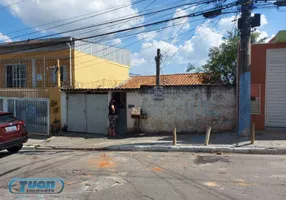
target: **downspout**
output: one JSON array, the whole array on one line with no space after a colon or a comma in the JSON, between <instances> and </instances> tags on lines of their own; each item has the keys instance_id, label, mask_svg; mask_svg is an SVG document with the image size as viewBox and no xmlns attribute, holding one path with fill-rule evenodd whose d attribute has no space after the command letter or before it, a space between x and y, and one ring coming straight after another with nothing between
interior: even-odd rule
<instances>
[{"instance_id":1,"label":"downspout","mask_svg":"<svg viewBox=\"0 0 286 200\"><path fill-rule=\"evenodd\" d=\"M70 62L69 60L70 64L70 86L73 87L72 78L72 49L71 42L66 44L69 46L70 52L70 56L69 54Z\"/></svg>"}]
</instances>

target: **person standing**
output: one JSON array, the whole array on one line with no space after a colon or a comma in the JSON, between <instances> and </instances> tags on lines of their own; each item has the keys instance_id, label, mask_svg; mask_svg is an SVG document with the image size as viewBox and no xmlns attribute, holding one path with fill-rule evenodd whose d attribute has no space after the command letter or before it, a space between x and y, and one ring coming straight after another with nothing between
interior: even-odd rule
<instances>
[{"instance_id":1,"label":"person standing","mask_svg":"<svg viewBox=\"0 0 286 200\"><path fill-rule=\"evenodd\" d=\"M109 116L108 114L109 122L109 136L116 136L115 128L116 126L117 114L117 110L116 103L114 99L111 99L110 103L109 104Z\"/></svg>"}]
</instances>

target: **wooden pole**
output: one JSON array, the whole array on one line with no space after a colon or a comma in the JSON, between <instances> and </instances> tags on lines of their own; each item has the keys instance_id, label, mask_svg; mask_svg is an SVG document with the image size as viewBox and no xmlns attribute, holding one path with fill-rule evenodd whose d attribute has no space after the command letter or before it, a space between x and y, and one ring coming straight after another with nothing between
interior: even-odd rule
<instances>
[{"instance_id":1,"label":"wooden pole","mask_svg":"<svg viewBox=\"0 0 286 200\"><path fill-rule=\"evenodd\" d=\"M208 146L210 137L211 129L211 127L208 127L206 131L205 144L207 146Z\"/></svg>"},{"instance_id":2,"label":"wooden pole","mask_svg":"<svg viewBox=\"0 0 286 200\"><path fill-rule=\"evenodd\" d=\"M61 60L57 59L57 85L60 89L61 85L60 69L60 61Z\"/></svg>"},{"instance_id":3,"label":"wooden pole","mask_svg":"<svg viewBox=\"0 0 286 200\"><path fill-rule=\"evenodd\" d=\"M177 138L176 127L174 127L173 132L173 145L176 145L177 141Z\"/></svg>"},{"instance_id":4,"label":"wooden pole","mask_svg":"<svg viewBox=\"0 0 286 200\"><path fill-rule=\"evenodd\" d=\"M255 140L255 125L256 124L252 123L251 130L251 144L254 144Z\"/></svg>"}]
</instances>

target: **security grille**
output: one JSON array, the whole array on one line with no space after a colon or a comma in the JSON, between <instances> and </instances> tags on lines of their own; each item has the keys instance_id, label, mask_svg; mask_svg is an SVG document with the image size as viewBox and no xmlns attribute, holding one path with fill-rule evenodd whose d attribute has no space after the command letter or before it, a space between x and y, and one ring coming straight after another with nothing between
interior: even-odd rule
<instances>
[{"instance_id":1,"label":"security grille","mask_svg":"<svg viewBox=\"0 0 286 200\"><path fill-rule=\"evenodd\" d=\"M256 115L261 113L261 85L259 84L252 84L251 87L251 114Z\"/></svg>"},{"instance_id":2,"label":"security grille","mask_svg":"<svg viewBox=\"0 0 286 200\"><path fill-rule=\"evenodd\" d=\"M49 135L49 104L47 99L31 98L30 99L26 98L9 98L7 102L8 104L8 112L12 113L18 118L25 121L26 127L29 134L44 135Z\"/></svg>"}]
</instances>

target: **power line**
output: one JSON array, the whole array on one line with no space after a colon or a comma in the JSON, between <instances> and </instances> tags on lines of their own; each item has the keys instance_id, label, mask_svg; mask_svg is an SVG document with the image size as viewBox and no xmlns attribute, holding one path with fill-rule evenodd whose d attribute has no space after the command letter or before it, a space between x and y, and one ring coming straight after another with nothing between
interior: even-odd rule
<instances>
[{"instance_id":1,"label":"power line","mask_svg":"<svg viewBox=\"0 0 286 200\"><path fill-rule=\"evenodd\" d=\"M226 13L235 13L233 12L223 12ZM132 35L129 35L126 37L130 36ZM128 46L130 46L129 44Z\"/></svg>"},{"instance_id":2,"label":"power line","mask_svg":"<svg viewBox=\"0 0 286 200\"><path fill-rule=\"evenodd\" d=\"M158 0L154 0L151 2L145 7L140 11L138 12L140 13L147 9L149 7L157 1ZM84 49L85 50L89 48L90 48L90 47L92 44L91 45ZM128 20L127 22L129 22ZM125 22L124 21L124 23L125 23ZM106 35L106 37L107 37L107 36Z\"/></svg>"},{"instance_id":3,"label":"power line","mask_svg":"<svg viewBox=\"0 0 286 200\"><path fill-rule=\"evenodd\" d=\"M124 32L131 31L129 30L134 30L151 26L162 24L168 22L174 21L180 19L194 17L200 16L204 14L214 10L218 8L213 8L204 11L196 12L190 14L177 17L170 18L168 19L155 22L138 26L129 28L123 29L116 31L109 32L91 36L79 38L80 39L74 39L74 41L83 40L87 40L93 38L95 38L108 35ZM242 0L238 1L223 5L224 6L220 6L220 9L225 9L230 8L234 6L239 4L241 1ZM0 55L22 51L26 50L35 49L35 46L31 48L28 48L24 49L11 51L2 53L0 53ZM55 44L47 44L49 45L44 45L37 47L36 48L36 49L43 47L52 46L57 45ZM62 44L67 42L58 42L57 44Z\"/></svg>"},{"instance_id":4,"label":"power line","mask_svg":"<svg viewBox=\"0 0 286 200\"><path fill-rule=\"evenodd\" d=\"M112 24L111 25L101 28L97 28L93 30L81 33L81 34L85 34L93 32L95 30L99 30L106 29L115 25ZM160 16L156 17L156 20L166 17L166 14L163 13L163 16L164 17L158 17ZM183 8L182 11L191 7L192 6L187 6ZM122 24L127 23L124 21L119 24L116 25L119 26ZM148 20L148 22L154 21L153 18L152 20ZM158 14L162 14L162 13L158 13ZM78 33L77 35L79 35Z\"/></svg>"},{"instance_id":5,"label":"power line","mask_svg":"<svg viewBox=\"0 0 286 200\"><path fill-rule=\"evenodd\" d=\"M59 44L64 44L62 43L54 43L56 44L47 45L43 45L39 47L38 48L50 46L53 46ZM52 50L54 51L50 51L50 52L54 52L59 50ZM162 30L165 29L165 28L166 27L161 27ZM109 48L111 47L106 47L108 48L102 49L104 50ZM135 34L129 34L131 35L127 35L130 36ZM29 48L32 49L38 49L36 48ZM144 32L140 32L142 33L146 32L145 30ZM171 26L167 26L166 29L167 27L171 27ZM186 9L189 7L185 7ZM149 30L152 31L153 31L153 30ZM135 33L138 34L140 33ZM157 29L153 29L155 30ZM16 55L15 56L16 58Z\"/></svg>"},{"instance_id":6,"label":"power line","mask_svg":"<svg viewBox=\"0 0 286 200\"><path fill-rule=\"evenodd\" d=\"M98 16L111 12L115 10L119 10L120 9L128 6L137 4L148 0L140 0L135 2L134 2L131 4L126 4L122 6L116 7L112 9L108 9L107 11L99 13L95 15L90 16L85 18L80 18L82 19L72 21L64 24L62 24L44 29L37 31L32 32L10 38L10 39L14 39L41 32L41 31L45 31L53 29L57 27L59 27L74 23L80 21L85 20L89 18ZM82 27L78 29L74 29L67 31L57 33L44 36L36 38L37 39L46 38L44 37L49 37L62 34L85 29L90 28L97 26L98 25L92 25L94 26ZM183 2L181 1L176 1L176 2L165 4L167 5L171 5L177 2ZM139 16L136 14L134 15L130 15L124 16L126 17ZM55 22L51 22L51 24L53 23L57 23ZM123 17L122 17L118 19L122 19ZM113 22L111 21L106 21L109 22ZM175 8L174 6L171 7ZM214 1L216 0L212 0ZM62 21L64 21L63 19Z\"/></svg>"},{"instance_id":7,"label":"power line","mask_svg":"<svg viewBox=\"0 0 286 200\"><path fill-rule=\"evenodd\" d=\"M165 64L162 68L162 69L169 65L171 61L174 57L186 43L188 41L195 35L193 33L184 43L184 44L180 46L177 50L171 57L168 62L168 63ZM220 19L217 19L217 21L210 30L216 26ZM198 42L203 39L205 38L203 36L201 39L196 42ZM206 32L208 33L204 35L206 35L210 32ZM204 24L203 22L202 26Z\"/></svg>"},{"instance_id":8,"label":"power line","mask_svg":"<svg viewBox=\"0 0 286 200\"><path fill-rule=\"evenodd\" d=\"M123 47L124 48L128 47L137 43L141 41L146 39L147 38L151 36L147 36L134 42ZM93 59L79 63L78 64L78 65L88 63L98 58L93 58ZM104 57L110 55L110 54L118 51L121 49L118 49L110 53L106 54L101 57ZM74 69L80 69L92 66L93 64L91 65L84 66L82 67L78 67ZM181 34L179 35L182 35L192 31L196 29L195 28L193 29L188 31ZM152 47L153 46L148 46L150 47L147 47L140 49L140 51L144 49L144 50ZM162 28L159 32L163 31L163 30Z\"/></svg>"},{"instance_id":9,"label":"power line","mask_svg":"<svg viewBox=\"0 0 286 200\"><path fill-rule=\"evenodd\" d=\"M78 40L85 40L98 37L103 36L110 34L112 34L129 31L132 30L146 27L159 24L168 22L180 19L186 18L199 16L214 10L216 9L210 9L205 11L190 14L178 17L173 18L160 21L135 27L128 28L119 30L117 31L106 33L104 33L92 36L86 37L84 37ZM238 3L238 1L234 3L225 4L225 5L221 7L225 7L220 9L224 9L237 5Z\"/></svg>"},{"instance_id":10,"label":"power line","mask_svg":"<svg viewBox=\"0 0 286 200\"><path fill-rule=\"evenodd\" d=\"M178 35L183 35L190 32L194 31L196 28L194 28L192 29L187 31L181 34ZM78 63L78 65L90 62L96 59L97 58L94 58L90 60L84 62ZM136 42L126 45L125 47L122 48L125 48L139 42L140 40L136 41ZM121 49L118 49L110 53L103 55L103 57L110 55L110 54L118 51ZM76 69L86 68L87 67L91 66L92 65L87 65L89 66L77 67ZM140 51L144 49L147 49L153 47L151 46L143 48L140 50ZM141 40L143 40L147 38L148 37L150 36L148 36L142 39ZM175 36L171 38L169 39L171 39L175 37L177 36ZM179 23L181 24L176 24L179 25L184 23ZM161 29L160 31L162 31Z\"/></svg>"},{"instance_id":11,"label":"power line","mask_svg":"<svg viewBox=\"0 0 286 200\"><path fill-rule=\"evenodd\" d=\"M154 30L149 29L146 29L148 30L144 30L143 32L136 32L132 34L126 35L121 36L117 34L116 38L122 38L129 37L134 35L138 35L139 34L149 32ZM190 7L192 6L186 6L188 7L183 7L185 8L180 11L180 12L184 11L184 10L189 8ZM160 19L159 18L161 19L162 17L156 17L156 20ZM147 21L149 22L154 21L154 19L150 20ZM171 26L163 27L164 29L168 27L171 27L172 25ZM102 39L101 39L97 42L102 42ZM112 38L110 39L109 39L106 41L114 39ZM165 18L165 14L163 14L163 18L164 16ZM153 29L155 30L157 29Z\"/></svg>"},{"instance_id":12,"label":"power line","mask_svg":"<svg viewBox=\"0 0 286 200\"><path fill-rule=\"evenodd\" d=\"M60 20L58 20L42 24L40 24L36 26L22 29L13 31L11 32L6 33L6 35L20 32L27 30L29 30L41 27L48 25L53 24L60 22L67 21L73 19L75 19L81 17L87 16L95 13L93 12L89 12L91 13L82 14L84 15L79 15L72 17L67 18ZM127 4L116 7L103 10L102 12L105 11L109 11L113 9L121 7L122 9L122 6L129 6L140 2L134 2L131 4ZM44 29L40 31L45 31L45 29ZM144 1L139 1L142 2ZM28 33L31 34L33 33ZM143 0L145 1L147 0Z\"/></svg>"},{"instance_id":13,"label":"power line","mask_svg":"<svg viewBox=\"0 0 286 200\"><path fill-rule=\"evenodd\" d=\"M151 36L147 36L143 37L143 38L136 41L121 48L123 48L123 49L130 46L135 44L141 41L146 39L147 38ZM118 51L121 49L118 49L110 53L106 54L101 57L104 57L110 55L110 54ZM94 59L93 59L79 63L80 64L82 64L90 62L96 59L95 57ZM185 34L194 30L195 30L195 28L191 30L189 30L186 32L182 34L179 35L181 35ZM94 53L97 53L105 50L109 48L108 47L102 50L97 51ZM157 31L160 32L164 30L164 29L159 30L161 31ZM178 24L176 25L181 25L182 23ZM141 50L145 49L146 48L142 48ZM171 27L169 26L165 28ZM76 58L80 57L82 56L79 56ZM81 68L83 67L78 67ZM147 48L149 48L148 46ZM86 65L85 67L87 67Z\"/></svg>"},{"instance_id":14,"label":"power line","mask_svg":"<svg viewBox=\"0 0 286 200\"><path fill-rule=\"evenodd\" d=\"M56 22L53 22L49 23L41 25L40 26L48 25L49 24L56 23ZM142 0L140 1L135 2L132 4L136 3L134 4L139 3L147 0ZM130 5L131 4L129 4L125 5L121 6L122 9L122 7ZM199 3L205 3L202 1L200 2L196 2ZM65 20L58 20L60 21L56 21L58 22L63 21ZM26 30L28 29L21 29L23 30L19 30L19 31ZM25 34L28 35L33 34L31 33L27 33L29 34ZM79 15L82 16L88 15L86 14L84 15ZM22 37L23 35L21 36L16 36L18 37ZM75 23L73 22L75 21L71 22L71 23ZM205 2L208 3L210 2ZM268 4L271 5L273 4ZM120 8L120 7L116 7L119 8ZM110 13L110 8L109 11ZM75 18L76 18L76 17L72 17ZM49 27L52 28L54 27ZM32 28L27 28L30 29ZM62 33L57 33L60 34ZM21 0L20 2L22 2ZM17 3L19 3L18 1ZM273 7L275 7L274 5ZM78 17L80 16L76 16ZM71 17L70 19L72 19ZM68 19L64 19L66 20ZM12 31L11 33L13 33Z\"/></svg>"},{"instance_id":15,"label":"power line","mask_svg":"<svg viewBox=\"0 0 286 200\"><path fill-rule=\"evenodd\" d=\"M1 7L0 6L0 10L8 8L21 3L26 1L28 0L22 0L17 2Z\"/></svg>"},{"instance_id":16,"label":"power line","mask_svg":"<svg viewBox=\"0 0 286 200\"><path fill-rule=\"evenodd\" d=\"M45 29L32 32L24 34L19 36L12 37L9 39L15 39L21 37L27 36L30 35L44 31L50 30L56 28L64 26L81 21L92 18L98 16L106 14L110 12L111 12L127 7L131 5L134 5L148 0L141 0L136 2L135 2L132 4L128 4L123 6L117 7L107 11L103 12L90 16L76 20L62 24L51 27ZM44 38L45 37L40 37L36 39ZM53 35L57 35L59 34L55 34Z\"/></svg>"},{"instance_id":17,"label":"power line","mask_svg":"<svg viewBox=\"0 0 286 200\"><path fill-rule=\"evenodd\" d=\"M156 10L152 12L144 13L141 15L129 15L129 17L121 18L112 21L108 21L101 23L93 25L80 28L70 30L57 33L48 35L35 38L31 39L32 40L45 38L68 33L72 32L79 31L95 27L97 27L109 24L113 24L118 22L122 22L127 20L139 18L143 16L148 16L163 12L165 11L172 10L175 8L177 8L185 6L198 4L198 2L191 2L193 3L188 3L182 4L175 6L169 7L164 9ZM207 0L209 1L204 1L204 3L208 3L218 1L216 0ZM11 39L13 39L12 37Z\"/></svg>"},{"instance_id":18,"label":"power line","mask_svg":"<svg viewBox=\"0 0 286 200\"><path fill-rule=\"evenodd\" d=\"M178 33L179 35L179 33L183 27L188 21L188 19L181 27L177 32L175 35L176 36ZM165 52L166 56L165 60L161 63L163 64L167 59L167 54L169 51L169 47L167 52ZM173 40L177 37L174 37L173 37L171 41L167 43L171 43L172 45ZM197 5L194 10L193 10L194 12L197 8ZM204 6L204 7L199 10L201 10L207 6ZM167 48L167 45L166 46Z\"/></svg>"},{"instance_id":19,"label":"power line","mask_svg":"<svg viewBox=\"0 0 286 200\"><path fill-rule=\"evenodd\" d=\"M152 36L148 35L150 36L146 36L132 43L120 48L118 48L114 51L113 51L110 53L104 55L101 57L107 56L113 53L130 46L135 44L141 41L146 39ZM177 23L179 24L175 24L164 27L161 27L159 31L157 32L160 32L170 27L177 26L182 24L184 23ZM101 50L96 51L93 53L96 53L101 52L113 47L116 47L116 45L112 46L110 46L105 48ZM180 35L183 35L191 31L195 30L195 27L194 29L187 31L181 34L178 34L178 35L171 38L169 39L171 39ZM128 37L139 34L137 32L136 34L132 34L123 36L124 37ZM95 58L90 60L80 63L77 64L81 64L89 62L95 59L97 58ZM89 56L87 55L81 55L79 56L75 56L75 58L83 57L85 56ZM147 30L149 31L144 31L146 32L150 32L154 30ZM146 48L143 48L140 50L144 49ZM153 29L156 30L156 28Z\"/></svg>"},{"instance_id":20,"label":"power line","mask_svg":"<svg viewBox=\"0 0 286 200\"><path fill-rule=\"evenodd\" d=\"M146 39L147 38L151 36L147 36L134 42L123 47L121 48L125 48L127 47L135 44L141 41ZM78 65L90 62L96 59L97 59L99 58L95 58L91 59L87 61L82 62L77 64ZM107 56L111 54L120 50L121 49L117 49L113 51L102 56L103 57ZM89 66L77 67L74 69L78 69L85 68L90 66L92 65L87 65ZM196 29L194 28L195 29L189 30L179 35L182 35L192 31ZM95 52L95 53L103 51L106 49L109 49L107 48L100 50ZM146 49L151 47L144 47L146 48L142 48L141 50ZM181 23L180 23L178 24L172 25L174 26L183 24ZM165 29L160 28L162 29L157 32L160 32L164 30ZM83 56L77 56L76 58L81 57ZM169 25L168 27L170 27ZM84 56L86 55L82 55Z\"/></svg>"},{"instance_id":21,"label":"power line","mask_svg":"<svg viewBox=\"0 0 286 200\"><path fill-rule=\"evenodd\" d=\"M130 46L133 44L140 42L140 41L145 39L149 37L148 35L147 37L145 37L139 40L138 41L126 46L122 47L123 48ZM53 46L57 44L65 44L66 42L62 43L58 43L50 45L46 45L39 47L38 48L50 46ZM95 53L103 51L112 47L114 46L110 46L108 47L107 47L101 50L96 51ZM161 27L159 31L157 32L160 32L169 27L170 27L172 26L170 26L165 27ZM106 56L112 53L119 51L121 49L118 49L108 54L104 55L105 56ZM88 55L82 55L80 56L76 56L75 58L86 56ZM148 32L153 31L153 30L157 30L158 28L157 29L155 28L152 30L150 29L151 30L145 32ZM48 51L51 52L55 52L59 50L57 49L58 50ZM36 48L30 48L33 49L38 49ZM130 35L132 34L128 35L128 36L132 36ZM136 35L138 34L137 32ZM16 54L15 57L17 56ZM178 25L180 25L179 23ZM173 26L175 25L171 25ZM132 35L134 35L133 33Z\"/></svg>"}]
</instances>

